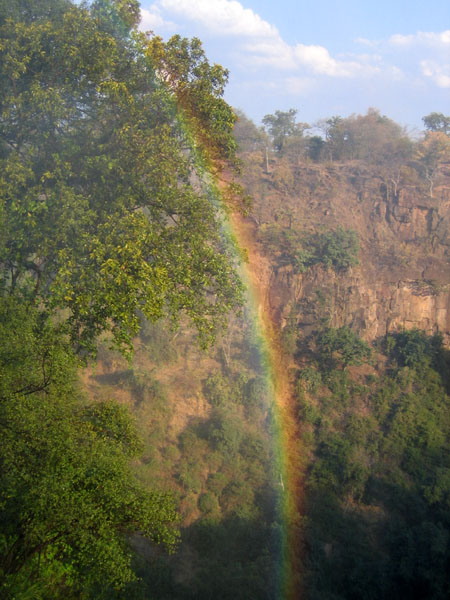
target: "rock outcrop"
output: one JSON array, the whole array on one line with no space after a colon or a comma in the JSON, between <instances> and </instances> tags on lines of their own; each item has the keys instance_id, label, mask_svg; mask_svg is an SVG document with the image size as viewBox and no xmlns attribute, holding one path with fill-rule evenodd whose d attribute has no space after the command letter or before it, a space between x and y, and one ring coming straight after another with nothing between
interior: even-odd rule
<instances>
[{"instance_id":1,"label":"rock outcrop","mask_svg":"<svg viewBox=\"0 0 450 600\"><path fill-rule=\"evenodd\" d=\"M357 231L360 246L359 265L340 273L317 264L302 274L295 274L292 266L273 266L269 300L282 328L295 311L297 324L307 330L327 315L332 326L350 325L366 340L373 340L400 328L418 328L429 333L442 332L446 345L450 345L450 169L445 164L435 183L432 198L426 185L412 173L407 173L394 187L380 170L374 172L366 165L349 163L340 165L302 165L295 170L293 187L279 189L271 176L266 175L266 192L263 198L254 199L259 223L282 222L284 227L295 227L307 231L340 227Z\"/></svg>"}]
</instances>

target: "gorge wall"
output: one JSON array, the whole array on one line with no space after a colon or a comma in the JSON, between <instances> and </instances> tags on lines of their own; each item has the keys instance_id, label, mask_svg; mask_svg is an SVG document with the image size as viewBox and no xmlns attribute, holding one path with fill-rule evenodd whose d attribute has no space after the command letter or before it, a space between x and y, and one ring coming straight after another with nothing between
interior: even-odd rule
<instances>
[{"instance_id":1,"label":"gorge wall","mask_svg":"<svg viewBox=\"0 0 450 600\"><path fill-rule=\"evenodd\" d=\"M247 179L248 186L255 199L252 219L260 233L271 224L303 231L329 230L339 227L356 231L360 245L359 265L338 272L320 265L314 265L301 274L294 273L294 267L274 255L268 301L283 328L295 312L297 324L307 332L321 317L328 317L332 327L351 326L366 340L373 340L400 328L418 328L431 334L439 331L450 346L450 165L443 165L435 178L431 196L429 186L411 169L406 169L394 179L392 172L353 161L341 164L322 165L306 164L295 166L281 160L272 165L271 173L259 173L261 180L257 186L255 172Z\"/></svg>"}]
</instances>

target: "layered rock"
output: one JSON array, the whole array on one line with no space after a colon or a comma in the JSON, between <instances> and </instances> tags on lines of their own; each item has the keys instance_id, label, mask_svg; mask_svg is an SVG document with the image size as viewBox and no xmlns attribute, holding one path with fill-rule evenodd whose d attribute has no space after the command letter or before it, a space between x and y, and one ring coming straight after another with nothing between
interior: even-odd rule
<instances>
[{"instance_id":1,"label":"layered rock","mask_svg":"<svg viewBox=\"0 0 450 600\"><path fill-rule=\"evenodd\" d=\"M450 171L445 165L435 183L432 198L424 183L410 174L393 186L380 172L374 173L366 166L354 164L328 166L310 165L296 168L293 188L279 192L268 177L267 186L271 193L256 201L260 220L267 222L283 219L283 226L309 231L341 227L356 230L360 244L359 265L344 272L338 272L316 265L303 274L295 274L292 266L277 266L274 258L269 295L269 302L283 327L295 311L297 323L307 331L319 318L329 316L331 326L350 325L366 340L373 340L401 328L417 328L430 333L442 332L446 344L450 346ZM286 216L280 216L280 203Z\"/></svg>"}]
</instances>

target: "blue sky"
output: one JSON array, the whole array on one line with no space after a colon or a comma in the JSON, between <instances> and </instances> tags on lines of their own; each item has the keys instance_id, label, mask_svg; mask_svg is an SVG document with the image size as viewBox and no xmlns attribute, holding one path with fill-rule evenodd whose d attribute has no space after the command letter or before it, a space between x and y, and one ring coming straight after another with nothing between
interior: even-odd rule
<instances>
[{"instance_id":1,"label":"blue sky","mask_svg":"<svg viewBox=\"0 0 450 600\"><path fill-rule=\"evenodd\" d=\"M142 0L142 29L152 31L166 39L175 32L188 37L196 36L200 38L211 62L217 62L230 69L230 80L225 97L230 104L241 109L257 123L268 113L295 107L298 111L298 119L312 124L319 119L336 115L347 116L353 113L364 113L372 106L413 131L421 129L421 117L434 111L450 114L450 0L380 0L368 2L363 0L166 0Z\"/></svg>"}]
</instances>

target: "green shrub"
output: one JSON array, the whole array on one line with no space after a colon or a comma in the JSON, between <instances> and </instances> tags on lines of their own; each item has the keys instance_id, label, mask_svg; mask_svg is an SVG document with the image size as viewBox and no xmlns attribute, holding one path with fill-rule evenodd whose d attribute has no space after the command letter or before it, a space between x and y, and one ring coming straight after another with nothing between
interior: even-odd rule
<instances>
[{"instance_id":1,"label":"green shrub","mask_svg":"<svg viewBox=\"0 0 450 600\"><path fill-rule=\"evenodd\" d=\"M248 461L253 462L257 462L267 460L267 451L265 441L261 435L256 433L247 433L244 437L241 443L240 450L240 454Z\"/></svg>"},{"instance_id":2,"label":"green shrub","mask_svg":"<svg viewBox=\"0 0 450 600\"><path fill-rule=\"evenodd\" d=\"M180 457L182 455L176 445L170 445L169 446L165 446L162 450L163 454L166 459L172 463L176 462Z\"/></svg>"},{"instance_id":3,"label":"green shrub","mask_svg":"<svg viewBox=\"0 0 450 600\"><path fill-rule=\"evenodd\" d=\"M207 486L208 490L219 496L225 487L229 482L229 478L223 472L220 472L209 475L207 482Z\"/></svg>"},{"instance_id":4,"label":"green shrub","mask_svg":"<svg viewBox=\"0 0 450 600\"><path fill-rule=\"evenodd\" d=\"M337 271L345 270L352 266L357 265L359 261L358 258L359 246L357 234L354 230L346 230L340 227L335 230L331 230L327 232L314 234L312 241L317 261Z\"/></svg>"},{"instance_id":5,"label":"green shrub","mask_svg":"<svg viewBox=\"0 0 450 600\"><path fill-rule=\"evenodd\" d=\"M242 428L240 423L237 418L222 411L217 410L213 415L210 421L208 431L208 439L212 442L216 449L222 452L230 454L234 454L238 451L242 436Z\"/></svg>"},{"instance_id":6,"label":"green shrub","mask_svg":"<svg viewBox=\"0 0 450 600\"><path fill-rule=\"evenodd\" d=\"M220 374L216 373L215 374L209 375L203 383L203 389L205 396L213 407L220 407L228 405L232 400L232 389L228 380Z\"/></svg>"},{"instance_id":7,"label":"green shrub","mask_svg":"<svg viewBox=\"0 0 450 600\"><path fill-rule=\"evenodd\" d=\"M220 498L220 504L226 512L232 512L239 516L248 517L255 511L254 502L254 491L248 482L238 481L233 481L224 490Z\"/></svg>"},{"instance_id":8,"label":"green shrub","mask_svg":"<svg viewBox=\"0 0 450 600\"><path fill-rule=\"evenodd\" d=\"M259 406L263 405L267 403L268 387L266 380L262 377L254 377L249 379L244 388L243 399L244 405L247 407L255 406Z\"/></svg>"},{"instance_id":9,"label":"green shrub","mask_svg":"<svg viewBox=\"0 0 450 600\"><path fill-rule=\"evenodd\" d=\"M153 378L151 374L134 367L125 371L120 374L120 382L122 386L130 390L135 398L139 402L144 402L150 400L160 400L164 405L166 401L166 396L164 388L157 380ZM160 401L158 405L162 405Z\"/></svg>"},{"instance_id":10,"label":"green shrub","mask_svg":"<svg viewBox=\"0 0 450 600\"><path fill-rule=\"evenodd\" d=\"M346 326L337 329L329 327L322 330L316 337L316 343L322 364L328 368L337 362L341 363L344 367L348 365L359 365L369 360L371 356L371 348L351 330Z\"/></svg>"},{"instance_id":11,"label":"green shrub","mask_svg":"<svg viewBox=\"0 0 450 600\"><path fill-rule=\"evenodd\" d=\"M298 330L297 326L295 322L290 322L282 329L281 334L281 341L282 347L285 353L289 355L293 355L296 351L297 348Z\"/></svg>"},{"instance_id":12,"label":"green shrub","mask_svg":"<svg viewBox=\"0 0 450 600\"><path fill-rule=\"evenodd\" d=\"M300 404L298 414L301 422L310 424L315 425L319 423L321 418L321 412L319 407L312 404L306 400L303 400Z\"/></svg>"},{"instance_id":13,"label":"green shrub","mask_svg":"<svg viewBox=\"0 0 450 600\"><path fill-rule=\"evenodd\" d=\"M184 456L188 456L192 460L200 460L203 456L206 444L193 430L188 428L181 433L179 437L179 442L181 451Z\"/></svg>"},{"instance_id":14,"label":"green shrub","mask_svg":"<svg viewBox=\"0 0 450 600\"><path fill-rule=\"evenodd\" d=\"M316 264L321 264L338 272L343 271L358 264L359 244L357 234L354 230L339 227L335 230L321 231L313 233L305 233L293 228L286 229L277 223L263 227L261 233L261 239L266 249L277 257L278 266L291 265L296 273L303 273Z\"/></svg>"},{"instance_id":15,"label":"green shrub","mask_svg":"<svg viewBox=\"0 0 450 600\"><path fill-rule=\"evenodd\" d=\"M207 492L200 495L198 501L198 505L199 509L202 513L206 513L217 512L219 509L219 505L217 497L211 492Z\"/></svg>"},{"instance_id":16,"label":"green shrub","mask_svg":"<svg viewBox=\"0 0 450 600\"><path fill-rule=\"evenodd\" d=\"M197 493L201 491L202 485L202 481L199 466L184 462L181 466L178 475L179 480L185 489L192 492Z\"/></svg>"},{"instance_id":17,"label":"green shrub","mask_svg":"<svg viewBox=\"0 0 450 600\"><path fill-rule=\"evenodd\" d=\"M299 379L297 383L297 389L304 389L309 392L314 393L322 384L322 377L320 371L311 366L307 366L303 368L299 375Z\"/></svg>"},{"instance_id":18,"label":"green shrub","mask_svg":"<svg viewBox=\"0 0 450 600\"><path fill-rule=\"evenodd\" d=\"M438 356L442 348L442 334L437 334L430 336L416 328L411 330L406 330L387 336L385 343L386 351L391 358L396 360L399 366L419 367L423 367L435 364Z\"/></svg>"}]
</instances>

